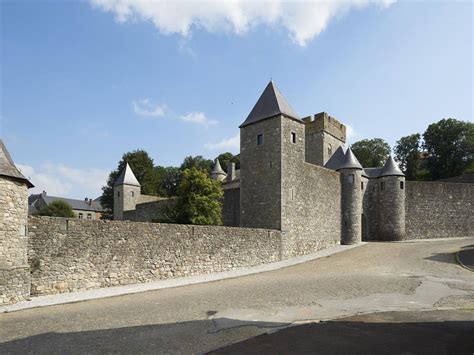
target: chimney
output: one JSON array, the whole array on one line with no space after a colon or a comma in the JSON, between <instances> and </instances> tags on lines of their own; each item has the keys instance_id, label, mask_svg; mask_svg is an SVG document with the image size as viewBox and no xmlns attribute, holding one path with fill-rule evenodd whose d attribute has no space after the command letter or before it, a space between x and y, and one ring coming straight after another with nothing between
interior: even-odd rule
<instances>
[{"instance_id":1,"label":"chimney","mask_svg":"<svg viewBox=\"0 0 474 355\"><path fill-rule=\"evenodd\" d=\"M227 166L227 182L229 183L236 179L235 167L235 163L231 162L229 162Z\"/></svg>"}]
</instances>

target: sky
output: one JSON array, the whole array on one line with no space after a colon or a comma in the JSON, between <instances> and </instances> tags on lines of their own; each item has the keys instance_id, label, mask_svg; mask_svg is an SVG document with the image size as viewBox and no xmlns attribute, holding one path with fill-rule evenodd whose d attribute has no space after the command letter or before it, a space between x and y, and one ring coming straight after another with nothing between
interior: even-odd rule
<instances>
[{"instance_id":1,"label":"sky","mask_svg":"<svg viewBox=\"0 0 474 355\"><path fill-rule=\"evenodd\" d=\"M366 138L384 138L392 147L400 137L424 131L429 124L448 117L469 121L473 120L473 8L472 1L381 1L357 0L318 2L243 1L227 2L149 2L130 0L52 1L17 1L1 0L0 5L1 16L0 71L0 134L19 168L36 186L30 193L45 190L51 195L82 199L98 197L110 171L115 169L123 153L136 149L145 149L159 166L178 166L187 155L202 155L210 160L225 151L239 152L239 126L245 119L271 78L300 117L325 111L348 126L349 143Z\"/></svg>"}]
</instances>

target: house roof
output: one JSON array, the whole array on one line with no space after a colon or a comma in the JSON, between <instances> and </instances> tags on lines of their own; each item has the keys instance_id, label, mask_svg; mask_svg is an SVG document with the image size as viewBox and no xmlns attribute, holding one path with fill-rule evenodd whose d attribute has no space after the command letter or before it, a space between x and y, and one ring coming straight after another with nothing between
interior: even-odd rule
<instances>
[{"instance_id":1,"label":"house roof","mask_svg":"<svg viewBox=\"0 0 474 355\"><path fill-rule=\"evenodd\" d=\"M215 163L212 169L211 174L212 175L227 175L223 169L222 168L220 164L220 162L218 158L216 158L215 161Z\"/></svg>"},{"instance_id":2,"label":"house roof","mask_svg":"<svg viewBox=\"0 0 474 355\"><path fill-rule=\"evenodd\" d=\"M355 156L350 148L347 148L344 157L340 163L337 167L336 170L347 169L356 169L363 170L362 166L361 165Z\"/></svg>"},{"instance_id":3,"label":"house roof","mask_svg":"<svg viewBox=\"0 0 474 355\"><path fill-rule=\"evenodd\" d=\"M383 168L378 167L376 168L364 168L364 170L366 174L367 177L371 179L374 179L379 177Z\"/></svg>"},{"instance_id":4,"label":"house roof","mask_svg":"<svg viewBox=\"0 0 474 355\"><path fill-rule=\"evenodd\" d=\"M243 127L260 121L279 114L283 114L295 119L301 119L298 115L288 103L276 86L273 81L270 81L266 87L250 113L244 122L239 127Z\"/></svg>"},{"instance_id":5,"label":"house roof","mask_svg":"<svg viewBox=\"0 0 474 355\"><path fill-rule=\"evenodd\" d=\"M5 176L19 180L27 184L28 188L35 187L18 169L15 165L6 147L0 138L0 175Z\"/></svg>"},{"instance_id":6,"label":"house roof","mask_svg":"<svg viewBox=\"0 0 474 355\"><path fill-rule=\"evenodd\" d=\"M392 156L389 156L379 176L379 177L390 176L405 176L393 159Z\"/></svg>"},{"instance_id":7,"label":"house roof","mask_svg":"<svg viewBox=\"0 0 474 355\"><path fill-rule=\"evenodd\" d=\"M119 176L115 182L115 185L121 185L125 184L126 185L141 186L128 163L126 163L126 165L124 169L123 168Z\"/></svg>"},{"instance_id":8,"label":"house roof","mask_svg":"<svg viewBox=\"0 0 474 355\"><path fill-rule=\"evenodd\" d=\"M98 212L102 212L103 209L100 203L93 199L89 204L89 201L83 200L73 199L46 195L46 193L41 194L30 195L28 199L30 205L37 207L35 203L40 197L48 206L51 202L59 200L63 201L70 205L73 210L80 210Z\"/></svg>"}]
</instances>

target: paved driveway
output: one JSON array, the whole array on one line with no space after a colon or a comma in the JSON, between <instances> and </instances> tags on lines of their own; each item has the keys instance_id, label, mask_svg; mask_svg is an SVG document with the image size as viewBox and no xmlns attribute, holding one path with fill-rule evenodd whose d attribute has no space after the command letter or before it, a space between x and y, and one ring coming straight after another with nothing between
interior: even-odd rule
<instances>
[{"instance_id":1,"label":"paved driveway","mask_svg":"<svg viewBox=\"0 0 474 355\"><path fill-rule=\"evenodd\" d=\"M459 266L456 261L455 253L463 247L474 243L474 239L465 239L393 243L373 243L325 258L275 271L255 275L209 283L57 306L19 311L0 315L0 353L102 353L106 352L183 353L204 352L269 332L274 332L296 322L331 319L358 314L388 311L414 311L440 309L463 309L463 321L474 322L474 273Z\"/></svg>"}]
</instances>

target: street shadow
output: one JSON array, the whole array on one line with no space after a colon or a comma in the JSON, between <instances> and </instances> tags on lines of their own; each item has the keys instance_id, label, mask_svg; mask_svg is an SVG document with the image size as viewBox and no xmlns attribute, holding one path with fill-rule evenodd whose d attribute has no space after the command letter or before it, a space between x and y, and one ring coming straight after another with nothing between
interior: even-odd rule
<instances>
[{"instance_id":1,"label":"street shadow","mask_svg":"<svg viewBox=\"0 0 474 355\"><path fill-rule=\"evenodd\" d=\"M451 264L458 264L456 260L456 253L436 253L438 254L433 254L429 257L423 258L426 260L428 260L440 262Z\"/></svg>"},{"instance_id":2,"label":"street shadow","mask_svg":"<svg viewBox=\"0 0 474 355\"><path fill-rule=\"evenodd\" d=\"M102 354L106 353L123 354L180 354L201 353L214 349L211 354L371 354L400 354L404 353L417 354L471 354L474 350L474 321L446 321L393 323L376 321L368 322L343 320L308 324L281 329L273 333L261 335L229 346L223 346L252 336L251 332L242 333L242 327L279 328L285 325L278 323L244 322L239 320L219 318L214 320L193 321L171 324L151 325L61 333L45 333L11 341L0 344L0 354ZM220 328L219 323L227 326ZM239 328L234 332L228 331Z\"/></svg>"}]
</instances>

